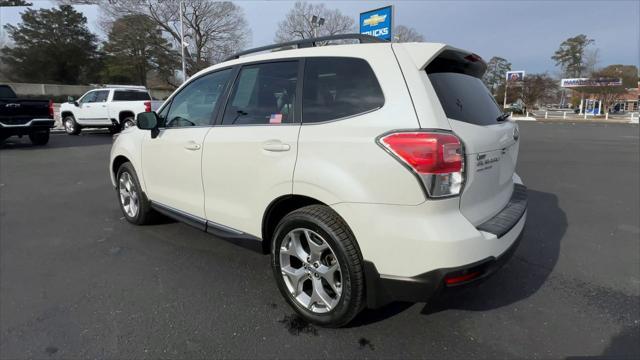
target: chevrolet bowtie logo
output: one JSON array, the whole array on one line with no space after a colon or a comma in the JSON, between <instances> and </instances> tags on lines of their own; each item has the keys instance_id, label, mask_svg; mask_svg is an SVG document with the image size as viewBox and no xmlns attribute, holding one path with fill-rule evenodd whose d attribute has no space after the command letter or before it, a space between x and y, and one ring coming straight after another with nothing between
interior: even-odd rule
<instances>
[{"instance_id":1,"label":"chevrolet bowtie logo","mask_svg":"<svg viewBox=\"0 0 640 360\"><path fill-rule=\"evenodd\" d=\"M384 22L387 16L388 15L383 15L381 16L377 14L375 14L364 20L364 25L371 26L375 26L382 22Z\"/></svg>"}]
</instances>

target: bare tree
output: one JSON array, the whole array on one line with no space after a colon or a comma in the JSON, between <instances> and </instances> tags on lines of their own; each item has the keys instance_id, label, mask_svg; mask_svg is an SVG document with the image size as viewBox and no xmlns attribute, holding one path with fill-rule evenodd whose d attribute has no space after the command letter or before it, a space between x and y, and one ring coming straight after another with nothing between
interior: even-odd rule
<instances>
[{"instance_id":1,"label":"bare tree","mask_svg":"<svg viewBox=\"0 0 640 360\"><path fill-rule=\"evenodd\" d=\"M402 25L397 25L394 30L394 41L399 42L424 42L425 40L423 35L413 28Z\"/></svg>"},{"instance_id":2,"label":"bare tree","mask_svg":"<svg viewBox=\"0 0 640 360\"><path fill-rule=\"evenodd\" d=\"M223 2L207 0L184 0L184 13L185 55L187 62L187 72L192 74L200 70L220 61L245 47L251 35L242 7L228 1ZM99 3L103 16L102 26L108 28L110 21L104 21L104 18L114 20L126 15L145 15L152 19L173 42L176 48L180 49L180 33L179 10L180 2L172 0L80 0L84 3ZM73 0L57 0L61 2L67 2L78 3Z\"/></svg>"},{"instance_id":3,"label":"bare tree","mask_svg":"<svg viewBox=\"0 0 640 360\"><path fill-rule=\"evenodd\" d=\"M343 15L338 9L327 9L324 4L313 4L298 1L290 11L286 15L284 20L279 23L274 40L278 43L299 39L303 39L340 34L350 33L355 31L355 22L351 17ZM320 18L324 18L324 23L321 25L311 23L314 15Z\"/></svg>"},{"instance_id":4,"label":"bare tree","mask_svg":"<svg viewBox=\"0 0 640 360\"><path fill-rule=\"evenodd\" d=\"M600 50L597 48L588 48L585 50L584 59L585 73L589 75L589 76L596 72L598 68L600 61Z\"/></svg>"}]
</instances>

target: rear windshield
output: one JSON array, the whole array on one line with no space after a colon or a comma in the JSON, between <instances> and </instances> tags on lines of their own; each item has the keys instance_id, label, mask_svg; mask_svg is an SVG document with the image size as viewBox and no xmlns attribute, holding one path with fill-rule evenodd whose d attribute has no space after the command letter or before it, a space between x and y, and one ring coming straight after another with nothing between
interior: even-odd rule
<instances>
[{"instance_id":1,"label":"rear windshield","mask_svg":"<svg viewBox=\"0 0 640 360\"><path fill-rule=\"evenodd\" d=\"M136 101L151 100L150 96L147 92L141 91L114 91L113 101Z\"/></svg>"},{"instance_id":2,"label":"rear windshield","mask_svg":"<svg viewBox=\"0 0 640 360\"><path fill-rule=\"evenodd\" d=\"M0 98L14 98L17 96L9 86L0 86Z\"/></svg>"},{"instance_id":3,"label":"rear windshield","mask_svg":"<svg viewBox=\"0 0 640 360\"><path fill-rule=\"evenodd\" d=\"M450 72L429 73L428 76L434 88L442 106L448 118L478 125L489 125L498 123L498 118L502 113L494 98L480 79L466 74Z\"/></svg>"}]
</instances>

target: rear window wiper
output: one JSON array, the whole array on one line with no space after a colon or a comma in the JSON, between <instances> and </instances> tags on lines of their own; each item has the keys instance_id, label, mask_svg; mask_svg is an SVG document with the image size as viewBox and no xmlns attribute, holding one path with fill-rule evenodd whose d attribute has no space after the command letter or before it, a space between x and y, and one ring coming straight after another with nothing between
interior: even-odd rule
<instances>
[{"instance_id":1,"label":"rear window wiper","mask_svg":"<svg viewBox=\"0 0 640 360\"><path fill-rule=\"evenodd\" d=\"M503 113L499 116L498 116L496 120L499 122L501 122L507 119L510 115L509 113Z\"/></svg>"}]
</instances>

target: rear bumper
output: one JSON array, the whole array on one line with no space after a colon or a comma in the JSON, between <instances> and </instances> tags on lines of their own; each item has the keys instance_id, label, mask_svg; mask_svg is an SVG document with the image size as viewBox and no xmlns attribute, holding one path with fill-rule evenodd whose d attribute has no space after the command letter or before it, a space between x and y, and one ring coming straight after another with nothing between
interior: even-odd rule
<instances>
[{"instance_id":1,"label":"rear bumper","mask_svg":"<svg viewBox=\"0 0 640 360\"><path fill-rule=\"evenodd\" d=\"M458 267L434 270L414 277L407 278L384 275L379 274L373 263L365 261L364 266L367 294L367 308L378 308L391 302L395 301L418 302L425 302L438 294L450 289L464 287L478 283L492 275L504 265L511 258L518 246L523 236L523 232L521 232L511 246L502 254L496 258L492 257L470 264ZM480 274L468 281L458 283L454 285L447 285L445 279L451 276L457 276L476 273Z\"/></svg>"},{"instance_id":2,"label":"rear bumper","mask_svg":"<svg viewBox=\"0 0 640 360\"><path fill-rule=\"evenodd\" d=\"M523 236L527 205L526 188L522 185L516 184L511 199L502 211L491 219L477 227L478 231L485 233L489 232L496 236L495 241L502 241L507 245L501 253L484 257L479 260L464 265L440 268L428 271L415 276L407 277L380 274L373 262L364 260L367 297L367 307L372 308L377 308L393 301L425 302L438 293L454 288L459 288L476 283L490 276L503 266L512 256ZM459 279L454 283L447 283L453 278ZM476 241L486 241L481 238Z\"/></svg>"},{"instance_id":3,"label":"rear bumper","mask_svg":"<svg viewBox=\"0 0 640 360\"><path fill-rule=\"evenodd\" d=\"M54 127L54 120L49 118L44 118L40 119L33 119L28 122L24 124L18 124L14 125L6 124L0 122L0 133L6 136L17 135L24 135L32 133L46 130L50 129Z\"/></svg>"}]
</instances>

